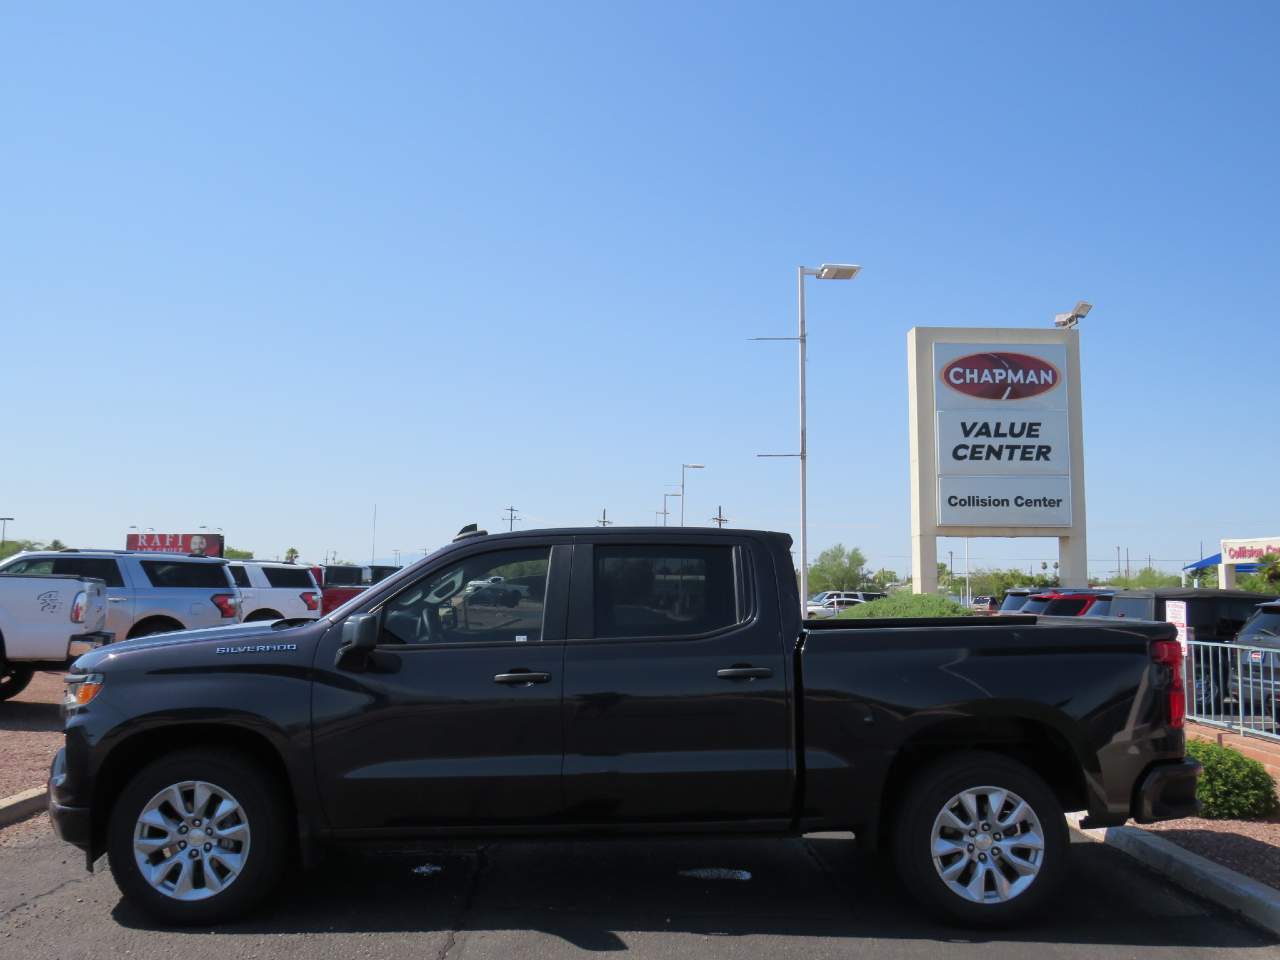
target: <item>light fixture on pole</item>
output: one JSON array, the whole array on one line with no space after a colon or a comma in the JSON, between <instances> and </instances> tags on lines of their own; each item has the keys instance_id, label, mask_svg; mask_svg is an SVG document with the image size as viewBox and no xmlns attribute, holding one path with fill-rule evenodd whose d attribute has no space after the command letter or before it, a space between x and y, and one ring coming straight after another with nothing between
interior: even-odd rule
<instances>
[{"instance_id":1,"label":"light fixture on pole","mask_svg":"<svg viewBox=\"0 0 1280 960\"><path fill-rule=\"evenodd\" d=\"M799 452L795 454L757 454L762 457L798 457L800 464L800 601L803 610L807 602L808 588L807 553L807 436L806 369L807 345L805 301L805 276L812 276L821 280L851 280L858 276L862 269L860 265L846 264L824 264L817 268L797 267L798 336L794 337L756 337L752 340L765 340L796 341L799 347L799 404L800 438Z\"/></svg>"},{"instance_id":2,"label":"light fixture on pole","mask_svg":"<svg viewBox=\"0 0 1280 960\"><path fill-rule=\"evenodd\" d=\"M706 467L702 464L682 464L680 498L681 496L680 526L684 527L685 501L685 472L689 469L703 469Z\"/></svg>"},{"instance_id":3,"label":"light fixture on pole","mask_svg":"<svg viewBox=\"0 0 1280 960\"><path fill-rule=\"evenodd\" d=\"M1054 325L1061 328L1075 328L1078 324L1092 309L1092 304L1082 300L1077 303L1071 312L1055 314Z\"/></svg>"}]
</instances>

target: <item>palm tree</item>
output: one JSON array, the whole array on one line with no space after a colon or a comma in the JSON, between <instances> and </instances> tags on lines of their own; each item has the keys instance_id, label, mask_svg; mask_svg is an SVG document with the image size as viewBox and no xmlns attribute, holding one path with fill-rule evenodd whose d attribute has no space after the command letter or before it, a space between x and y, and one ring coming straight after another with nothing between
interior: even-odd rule
<instances>
[{"instance_id":1,"label":"palm tree","mask_svg":"<svg viewBox=\"0 0 1280 960\"><path fill-rule=\"evenodd\" d=\"M1280 584L1280 555L1274 554L1267 554L1259 559L1257 573L1264 581L1274 584Z\"/></svg>"}]
</instances>

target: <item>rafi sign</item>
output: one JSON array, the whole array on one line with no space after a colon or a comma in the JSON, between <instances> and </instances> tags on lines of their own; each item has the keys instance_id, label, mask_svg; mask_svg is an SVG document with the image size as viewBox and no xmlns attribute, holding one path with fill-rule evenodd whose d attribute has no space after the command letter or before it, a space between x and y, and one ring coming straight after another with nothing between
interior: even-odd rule
<instances>
[{"instance_id":1,"label":"rafi sign","mask_svg":"<svg viewBox=\"0 0 1280 960\"><path fill-rule=\"evenodd\" d=\"M1072 523L1071 451L1065 345L1058 343L1030 344L933 343L936 384L934 395L938 526L995 527L1070 527Z\"/></svg>"}]
</instances>

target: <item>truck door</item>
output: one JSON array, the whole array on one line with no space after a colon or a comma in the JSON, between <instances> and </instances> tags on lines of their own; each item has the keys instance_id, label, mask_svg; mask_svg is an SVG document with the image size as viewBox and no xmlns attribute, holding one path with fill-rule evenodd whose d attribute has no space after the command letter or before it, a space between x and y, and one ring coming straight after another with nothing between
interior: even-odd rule
<instances>
[{"instance_id":1,"label":"truck door","mask_svg":"<svg viewBox=\"0 0 1280 960\"><path fill-rule=\"evenodd\" d=\"M565 817L576 823L722 822L740 827L747 821L787 821L793 798L791 701L789 695L789 643L781 634L774 573L768 555L753 556L750 541L712 535L668 541L639 534L633 542L610 537L575 545L565 662Z\"/></svg>"},{"instance_id":2,"label":"truck door","mask_svg":"<svg viewBox=\"0 0 1280 960\"><path fill-rule=\"evenodd\" d=\"M379 616L380 642L367 664L343 666L336 662L342 624L331 629L318 650L313 699L314 752L319 789L331 826L340 831L418 831L437 827L522 825L549 821L561 816L563 644L570 544L521 545L456 552L388 597L376 593L361 610Z\"/></svg>"}]
</instances>

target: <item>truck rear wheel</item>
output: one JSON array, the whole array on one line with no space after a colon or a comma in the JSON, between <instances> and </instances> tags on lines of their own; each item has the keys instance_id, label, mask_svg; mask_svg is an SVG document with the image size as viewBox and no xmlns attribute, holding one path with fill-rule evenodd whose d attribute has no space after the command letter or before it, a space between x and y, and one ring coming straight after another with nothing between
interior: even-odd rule
<instances>
[{"instance_id":1,"label":"truck rear wheel","mask_svg":"<svg viewBox=\"0 0 1280 960\"><path fill-rule=\"evenodd\" d=\"M909 784L894 825L893 848L897 869L908 890L937 916L969 926L1000 926L1019 922L1042 906L1064 874L1069 843L1063 810L1053 793L1031 769L999 754L973 751L956 755L923 769Z\"/></svg>"},{"instance_id":2,"label":"truck rear wheel","mask_svg":"<svg viewBox=\"0 0 1280 960\"><path fill-rule=\"evenodd\" d=\"M177 752L144 767L126 786L112 810L108 828L108 852L111 872L127 900L162 922L183 925L212 923L238 916L262 902L277 885L287 853L288 819L274 778L249 757L230 751L207 749Z\"/></svg>"},{"instance_id":3,"label":"truck rear wheel","mask_svg":"<svg viewBox=\"0 0 1280 960\"><path fill-rule=\"evenodd\" d=\"M34 669L20 664L6 663L0 666L0 701L8 700L23 691L31 681L34 675Z\"/></svg>"}]
</instances>

